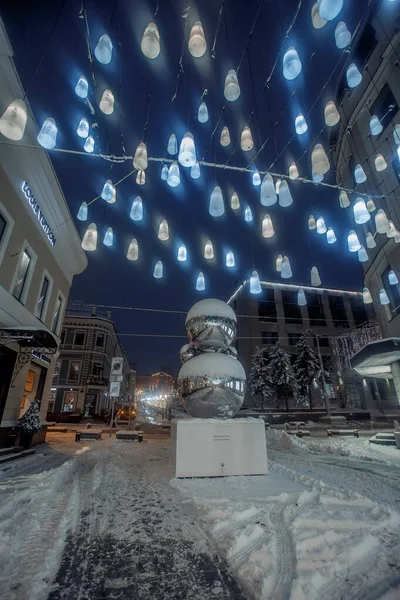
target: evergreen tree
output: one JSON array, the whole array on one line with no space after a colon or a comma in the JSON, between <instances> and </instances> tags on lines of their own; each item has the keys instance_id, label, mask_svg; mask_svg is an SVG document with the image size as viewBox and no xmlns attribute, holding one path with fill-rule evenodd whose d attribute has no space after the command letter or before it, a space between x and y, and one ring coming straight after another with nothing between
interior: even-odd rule
<instances>
[{"instance_id":1,"label":"evergreen tree","mask_svg":"<svg viewBox=\"0 0 400 600\"><path fill-rule=\"evenodd\" d=\"M40 405L38 400L34 400L20 420L20 425L24 433L33 434L37 433L41 430Z\"/></svg>"},{"instance_id":2,"label":"evergreen tree","mask_svg":"<svg viewBox=\"0 0 400 600\"><path fill-rule=\"evenodd\" d=\"M255 353L252 357L252 363L249 381L250 392L252 396L256 395L260 395L261 399L261 408L264 409L264 404L270 395L270 378L268 360L264 349L257 347Z\"/></svg>"},{"instance_id":3,"label":"evergreen tree","mask_svg":"<svg viewBox=\"0 0 400 600\"><path fill-rule=\"evenodd\" d=\"M311 410L313 408L310 390L310 386L313 380L316 376L319 369L319 362L313 350L308 343L307 336L308 332L307 331L303 333L296 346L297 356L294 365L294 369L300 394L308 399L310 408Z\"/></svg>"},{"instance_id":4,"label":"evergreen tree","mask_svg":"<svg viewBox=\"0 0 400 600\"><path fill-rule=\"evenodd\" d=\"M296 381L290 360L290 356L280 346L278 341L274 348L269 355L269 366L272 386L276 393L279 400L285 399L286 409L289 413L289 399L293 397L296 390Z\"/></svg>"}]
</instances>

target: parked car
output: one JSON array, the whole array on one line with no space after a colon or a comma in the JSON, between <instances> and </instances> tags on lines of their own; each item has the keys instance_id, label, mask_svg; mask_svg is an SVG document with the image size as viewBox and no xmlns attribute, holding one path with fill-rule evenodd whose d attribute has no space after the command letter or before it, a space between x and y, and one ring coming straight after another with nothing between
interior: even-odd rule
<instances>
[{"instance_id":1,"label":"parked car","mask_svg":"<svg viewBox=\"0 0 400 600\"><path fill-rule=\"evenodd\" d=\"M129 410L130 412L130 418L131 420L136 418L137 414L136 410L133 406L129 407L129 405L123 405L118 411L116 416L117 420L122 421L128 421L129 419Z\"/></svg>"}]
</instances>

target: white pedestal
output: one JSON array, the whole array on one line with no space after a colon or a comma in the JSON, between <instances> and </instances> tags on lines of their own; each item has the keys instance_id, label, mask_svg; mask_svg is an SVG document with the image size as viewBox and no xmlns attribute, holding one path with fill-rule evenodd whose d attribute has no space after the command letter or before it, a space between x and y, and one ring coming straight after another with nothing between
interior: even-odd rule
<instances>
[{"instance_id":1,"label":"white pedestal","mask_svg":"<svg viewBox=\"0 0 400 600\"><path fill-rule=\"evenodd\" d=\"M266 446L265 425L261 419L230 419L226 420L208 419L180 419L172 421L172 434L175 456L175 474L176 478L193 477L207 477L249 475L264 475L268 473L268 467Z\"/></svg>"}]
</instances>

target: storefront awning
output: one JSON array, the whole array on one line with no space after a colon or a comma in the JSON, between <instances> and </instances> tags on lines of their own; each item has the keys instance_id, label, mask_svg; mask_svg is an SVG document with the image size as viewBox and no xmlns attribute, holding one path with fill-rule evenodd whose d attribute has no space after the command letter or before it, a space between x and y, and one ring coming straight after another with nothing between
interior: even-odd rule
<instances>
[{"instance_id":1,"label":"storefront awning","mask_svg":"<svg viewBox=\"0 0 400 600\"><path fill-rule=\"evenodd\" d=\"M42 353L54 354L58 347L57 341L54 335L47 330L34 327L0 327L0 345L7 345L14 342L19 344L20 348L32 349L36 349L40 348Z\"/></svg>"},{"instance_id":2,"label":"storefront awning","mask_svg":"<svg viewBox=\"0 0 400 600\"><path fill-rule=\"evenodd\" d=\"M391 372L391 364L400 360L400 338L389 338L387 339L371 342L350 359L351 365L353 369L363 377L371 377L389 379L392 377Z\"/></svg>"}]
</instances>

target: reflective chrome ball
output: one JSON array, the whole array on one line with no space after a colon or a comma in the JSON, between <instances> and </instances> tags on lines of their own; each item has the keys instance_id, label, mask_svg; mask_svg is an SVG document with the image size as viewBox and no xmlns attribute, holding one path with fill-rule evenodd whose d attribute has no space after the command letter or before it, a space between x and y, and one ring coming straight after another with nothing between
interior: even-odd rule
<instances>
[{"instance_id":1,"label":"reflective chrome ball","mask_svg":"<svg viewBox=\"0 0 400 600\"><path fill-rule=\"evenodd\" d=\"M196 351L195 347L190 344L186 344L181 348L180 353L180 357L182 365L183 364L195 356L196 356Z\"/></svg>"},{"instance_id":2,"label":"reflective chrome ball","mask_svg":"<svg viewBox=\"0 0 400 600\"><path fill-rule=\"evenodd\" d=\"M236 336L236 316L232 308L224 302L216 299L208 299L201 301L194 305L187 315L186 322L186 332L190 343L195 345L202 350L214 348L217 349L224 349L232 344Z\"/></svg>"},{"instance_id":3,"label":"reflective chrome ball","mask_svg":"<svg viewBox=\"0 0 400 600\"><path fill-rule=\"evenodd\" d=\"M187 412L196 418L208 418L225 419L233 417L240 410L244 400L246 376L242 365L238 360L225 354L217 353L206 353L195 357L188 361L182 366L178 376L178 380L181 400Z\"/></svg>"}]
</instances>

